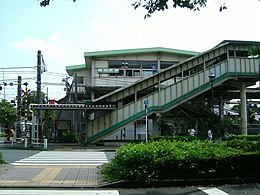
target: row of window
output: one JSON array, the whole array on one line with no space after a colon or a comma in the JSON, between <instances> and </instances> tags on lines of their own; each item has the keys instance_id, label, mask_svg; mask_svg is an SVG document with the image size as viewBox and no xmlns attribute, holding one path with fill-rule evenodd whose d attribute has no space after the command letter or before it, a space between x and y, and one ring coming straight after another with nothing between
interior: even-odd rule
<instances>
[{"instance_id":1,"label":"row of window","mask_svg":"<svg viewBox=\"0 0 260 195\"><path fill-rule=\"evenodd\" d=\"M158 62L156 61L140 61L130 60L126 61L120 60L112 60L108 61L108 68L122 68L139 69L157 69ZM160 68L163 69L167 68L168 67L177 63L179 62L175 61L160 61Z\"/></svg>"},{"instance_id":2,"label":"row of window","mask_svg":"<svg viewBox=\"0 0 260 195\"><path fill-rule=\"evenodd\" d=\"M113 72L109 72L103 71L105 72L99 72L97 68L96 71L96 75L102 76L100 75L106 75L112 77L146 77L156 73L157 71L157 69L141 69L143 70L139 69L116 69L118 70Z\"/></svg>"}]
</instances>

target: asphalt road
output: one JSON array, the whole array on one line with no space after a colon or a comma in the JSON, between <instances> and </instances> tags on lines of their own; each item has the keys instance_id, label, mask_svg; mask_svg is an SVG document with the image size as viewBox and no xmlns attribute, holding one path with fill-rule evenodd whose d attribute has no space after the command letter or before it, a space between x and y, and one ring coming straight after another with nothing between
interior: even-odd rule
<instances>
[{"instance_id":1,"label":"asphalt road","mask_svg":"<svg viewBox=\"0 0 260 195\"><path fill-rule=\"evenodd\" d=\"M7 163L13 163L13 162L21 159L26 158L35 154L39 153L41 151L35 150L28 150L16 149L12 149L0 148L0 154L1 152L3 156Z\"/></svg>"},{"instance_id":2,"label":"asphalt road","mask_svg":"<svg viewBox=\"0 0 260 195\"><path fill-rule=\"evenodd\" d=\"M0 194L19 195L41 194L52 195L60 194L67 195L75 194L81 195L85 194L90 195L144 195L208 195L246 195L260 195L260 184L246 184L244 185L227 185L215 187L214 186L206 187L198 187L194 186L188 187L161 188L131 189L0 189Z\"/></svg>"},{"instance_id":3,"label":"asphalt road","mask_svg":"<svg viewBox=\"0 0 260 195\"><path fill-rule=\"evenodd\" d=\"M244 194L251 195L259 195L260 193L260 185L258 184L240 184L238 185L233 185L215 186L217 187L211 186L206 187L198 186L177 187L163 188L159 188L137 189L118 189L120 195L203 195L207 194L212 195L246 195Z\"/></svg>"}]
</instances>

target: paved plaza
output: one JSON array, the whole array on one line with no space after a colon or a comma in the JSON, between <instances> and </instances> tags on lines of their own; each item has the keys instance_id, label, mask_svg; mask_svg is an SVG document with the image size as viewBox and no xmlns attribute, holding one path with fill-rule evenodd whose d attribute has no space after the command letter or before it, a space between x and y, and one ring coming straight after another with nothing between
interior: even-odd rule
<instances>
[{"instance_id":1,"label":"paved plaza","mask_svg":"<svg viewBox=\"0 0 260 195\"><path fill-rule=\"evenodd\" d=\"M10 164L7 169L0 174L0 187L57 187L76 187L80 188L89 187L97 187L100 185L99 166L103 164L109 162L104 152L61 151L43 151L27 158L16 161ZM0 166L6 166L5 164Z\"/></svg>"}]
</instances>

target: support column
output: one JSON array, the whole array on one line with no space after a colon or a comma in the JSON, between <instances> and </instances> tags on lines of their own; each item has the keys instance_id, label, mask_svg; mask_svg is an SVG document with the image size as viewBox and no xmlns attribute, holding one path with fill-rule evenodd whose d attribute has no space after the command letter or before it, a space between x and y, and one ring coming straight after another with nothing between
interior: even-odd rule
<instances>
[{"instance_id":1,"label":"support column","mask_svg":"<svg viewBox=\"0 0 260 195\"><path fill-rule=\"evenodd\" d=\"M223 121L224 117L224 99L223 95L220 95L219 100L219 110L220 120Z\"/></svg>"},{"instance_id":2,"label":"support column","mask_svg":"<svg viewBox=\"0 0 260 195\"><path fill-rule=\"evenodd\" d=\"M247 106L246 91L246 87L244 82L240 84L240 97L241 101L240 105L241 109L241 120L240 124L241 134L243 135L247 135Z\"/></svg>"}]
</instances>

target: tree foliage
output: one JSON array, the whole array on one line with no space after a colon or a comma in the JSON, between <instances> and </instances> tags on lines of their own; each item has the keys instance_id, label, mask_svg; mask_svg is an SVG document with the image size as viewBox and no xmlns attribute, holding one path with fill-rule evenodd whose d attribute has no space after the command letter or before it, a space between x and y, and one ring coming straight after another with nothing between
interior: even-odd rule
<instances>
[{"instance_id":1,"label":"tree foliage","mask_svg":"<svg viewBox=\"0 0 260 195\"><path fill-rule=\"evenodd\" d=\"M40 5L41 7L45 7L50 4L50 2L51 0L40 0ZM73 0L74 3L76 0ZM54 1L52 0L52 1Z\"/></svg>"},{"instance_id":2,"label":"tree foliage","mask_svg":"<svg viewBox=\"0 0 260 195\"><path fill-rule=\"evenodd\" d=\"M150 17L152 16L150 15L157 11L164 11L165 9L169 9L169 0L140 0L135 2L131 5L136 9L139 7L142 7L146 9L147 11L147 15L146 13L145 18ZM202 8L206 7L207 3L207 0L172 0L173 4L173 8L177 8L178 7L182 8L186 8L190 10L197 11L198 11ZM45 7L50 4L50 1L52 0L40 0L40 5L41 7ZM219 9L221 11L228 8L224 5L226 4L222 4ZM71 0L74 2L77 0Z\"/></svg>"},{"instance_id":3,"label":"tree foliage","mask_svg":"<svg viewBox=\"0 0 260 195\"><path fill-rule=\"evenodd\" d=\"M150 17L152 16L150 15L157 11L163 11L170 8L169 7L170 1L168 0L139 0L132 4L132 6L136 9L140 7L142 7L146 9L147 11L147 15L146 13L145 18ZM194 11L200 11L200 9L206 7L208 2L206 1L208 0L172 0L173 4L172 7L175 8L179 7L180 8L185 8ZM219 7L220 12L227 8L224 3Z\"/></svg>"},{"instance_id":4,"label":"tree foliage","mask_svg":"<svg viewBox=\"0 0 260 195\"><path fill-rule=\"evenodd\" d=\"M28 99L29 97L29 102L32 103L37 104L38 103L37 96L37 91L30 91L29 95ZM41 95L42 103L45 104L47 103L46 96L46 94L45 93L41 91Z\"/></svg>"},{"instance_id":5,"label":"tree foliage","mask_svg":"<svg viewBox=\"0 0 260 195\"><path fill-rule=\"evenodd\" d=\"M7 100L3 99L0 103L0 122L1 126L8 128L12 127L17 120L16 110L14 106L15 105L13 105L9 102Z\"/></svg>"},{"instance_id":6,"label":"tree foliage","mask_svg":"<svg viewBox=\"0 0 260 195\"><path fill-rule=\"evenodd\" d=\"M260 46L258 45L254 46L249 49L249 55L253 57L255 57L259 59L260 57Z\"/></svg>"}]
</instances>

